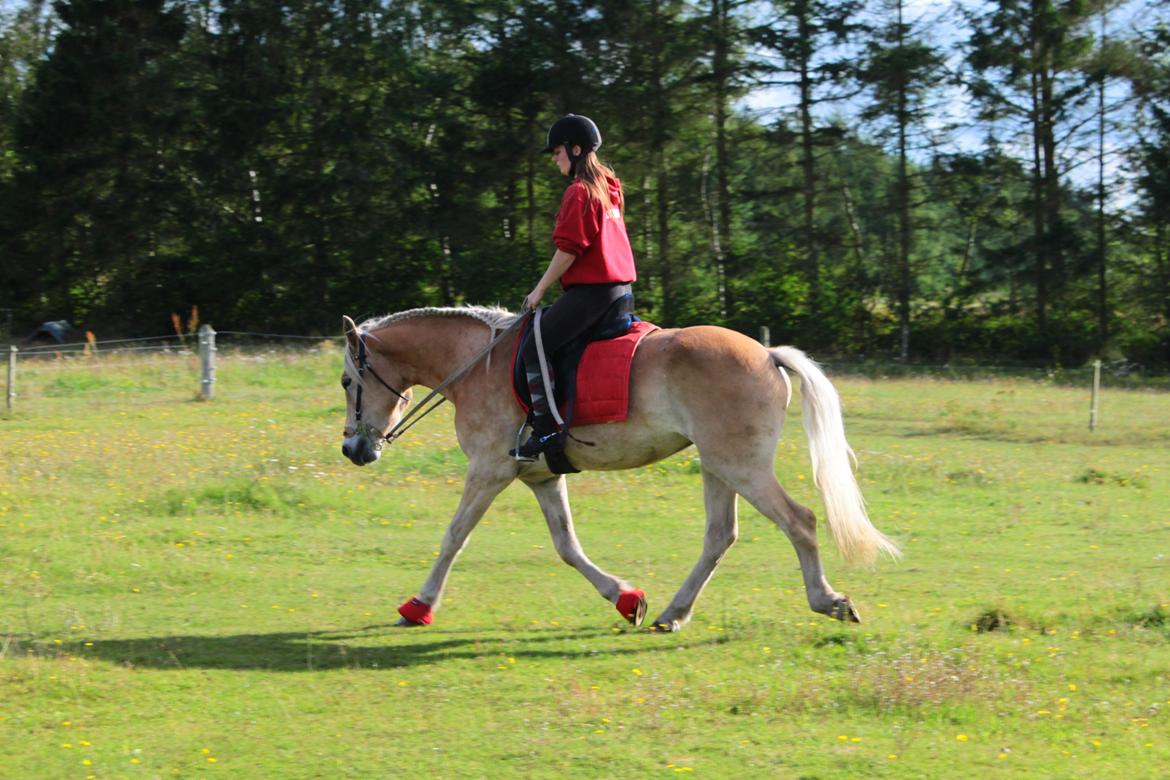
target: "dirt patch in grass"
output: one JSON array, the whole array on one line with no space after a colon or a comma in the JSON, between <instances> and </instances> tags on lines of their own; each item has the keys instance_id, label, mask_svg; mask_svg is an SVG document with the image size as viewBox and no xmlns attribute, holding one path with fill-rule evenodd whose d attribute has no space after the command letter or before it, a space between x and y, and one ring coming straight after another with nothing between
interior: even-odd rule
<instances>
[{"instance_id":1,"label":"dirt patch in grass","mask_svg":"<svg viewBox=\"0 0 1170 780\"><path fill-rule=\"evenodd\" d=\"M1089 466L1074 478L1075 482L1092 485L1110 485L1122 487L1129 487L1144 488L1148 487L1148 480L1143 474L1124 474L1107 472Z\"/></svg>"},{"instance_id":2,"label":"dirt patch in grass","mask_svg":"<svg viewBox=\"0 0 1170 780\"><path fill-rule=\"evenodd\" d=\"M854 686L859 694L872 699L872 703L881 710L892 708L912 709L942 705L989 705L1007 696L1020 695L1021 680L1007 678L997 665L965 650L955 649L947 651L910 651L891 657L880 654L869 658L859 667Z\"/></svg>"},{"instance_id":3,"label":"dirt patch in grass","mask_svg":"<svg viewBox=\"0 0 1170 780\"><path fill-rule=\"evenodd\" d=\"M1170 631L1170 605L1163 604L1159 604L1133 616L1131 620L1131 624L1145 629L1156 630L1166 630Z\"/></svg>"},{"instance_id":4,"label":"dirt patch in grass","mask_svg":"<svg viewBox=\"0 0 1170 780\"><path fill-rule=\"evenodd\" d=\"M1000 608L992 608L979 613L970 624L973 630L978 633L989 633L1004 630L1019 622Z\"/></svg>"}]
</instances>

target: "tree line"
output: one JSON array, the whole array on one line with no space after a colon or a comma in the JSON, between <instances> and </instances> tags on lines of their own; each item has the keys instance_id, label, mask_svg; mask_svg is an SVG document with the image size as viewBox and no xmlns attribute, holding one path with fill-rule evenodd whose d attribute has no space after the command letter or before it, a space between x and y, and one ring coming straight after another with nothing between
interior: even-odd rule
<instances>
[{"instance_id":1,"label":"tree line","mask_svg":"<svg viewBox=\"0 0 1170 780\"><path fill-rule=\"evenodd\" d=\"M601 156L616 169L627 191L626 220L639 266L638 307L644 317L670 327L712 322L826 353L928 359L969 357L1075 363L1095 355L1156 366L1170 361L1170 25L1158 4L1101 0L969 0L946 5L890 0L456 0L437 2L347 0L24 0L0 9L0 308L13 310L17 329L60 318L108 335L157 331L194 306L219 328L333 334L341 313L359 316L424 305L519 303L551 257L550 232L564 182L539 152L549 123L568 111L592 116L605 135Z\"/></svg>"}]
</instances>

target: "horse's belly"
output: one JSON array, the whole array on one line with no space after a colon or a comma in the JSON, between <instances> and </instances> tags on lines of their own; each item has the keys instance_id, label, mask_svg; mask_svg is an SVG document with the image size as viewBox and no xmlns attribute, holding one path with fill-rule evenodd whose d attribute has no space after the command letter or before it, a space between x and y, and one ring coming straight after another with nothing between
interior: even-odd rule
<instances>
[{"instance_id":1,"label":"horse's belly","mask_svg":"<svg viewBox=\"0 0 1170 780\"><path fill-rule=\"evenodd\" d=\"M687 438L677 433L663 433L647 435L645 430L640 431L625 423L588 426L573 430L573 434L580 442L570 439L566 447L566 454L571 463L580 470L615 470L633 468L653 463L682 450L691 444Z\"/></svg>"}]
</instances>

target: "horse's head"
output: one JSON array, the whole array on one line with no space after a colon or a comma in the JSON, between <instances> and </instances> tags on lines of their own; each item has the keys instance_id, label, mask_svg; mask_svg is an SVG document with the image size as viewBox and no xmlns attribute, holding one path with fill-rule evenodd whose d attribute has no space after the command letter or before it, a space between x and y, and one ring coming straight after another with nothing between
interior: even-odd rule
<instances>
[{"instance_id":1,"label":"horse's head","mask_svg":"<svg viewBox=\"0 0 1170 780\"><path fill-rule=\"evenodd\" d=\"M343 327L347 342L347 348L341 384L346 394L347 412L342 453L356 465L365 465L377 460L387 433L399 419L409 403L411 390L397 390L408 383L383 354L371 348L374 337L363 331L347 316L343 316Z\"/></svg>"}]
</instances>

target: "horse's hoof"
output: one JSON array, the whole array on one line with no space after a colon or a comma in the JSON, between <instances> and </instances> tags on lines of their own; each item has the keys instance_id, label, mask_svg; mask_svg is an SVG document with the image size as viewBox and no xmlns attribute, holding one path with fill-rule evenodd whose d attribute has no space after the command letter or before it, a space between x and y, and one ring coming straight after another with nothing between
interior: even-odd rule
<instances>
[{"instance_id":1,"label":"horse's hoof","mask_svg":"<svg viewBox=\"0 0 1170 780\"><path fill-rule=\"evenodd\" d=\"M621 592L615 606L620 614L634 627L641 626L645 619L647 608L647 603L644 592L638 589Z\"/></svg>"},{"instance_id":2,"label":"horse's hoof","mask_svg":"<svg viewBox=\"0 0 1170 780\"><path fill-rule=\"evenodd\" d=\"M654 633L672 633L682 630L679 621L675 620L667 621L657 620L647 627L647 631Z\"/></svg>"},{"instance_id":3,"label":"horse's hoof","mask_svg":"<svg viewBox=\"0 0 1170 780\"><path fill-rule=\"evenodd\" d=\"M859 614L852 604L850 600L846 597L835 602L829 614L833 618L842 622L862 623Z\"/></svg>"},{"instance_id":4,"label":"horse's hoof","mask_svg":"<svg viewBox=\"0 0 1170 780\"><path fill-rule=\"evenodd\" d=\"M398 621L395 624L396 627L411 628L419 628L427 624L409 620L404 617L400 617Z\"/></svg>"},{"instance_id":5,"label":"horse's hoof","mask_svg":"<svg viewBox=\"0 0 1170 780\"><path fill-rule=\"evenodd\" d=\"M401 616L398 625L403 626L408 624L414 626L429 625L433 620L433 616L430 605L423 602L417 598L412 598L399 607L398 612Z\"/></svg>"}]
</instances>

